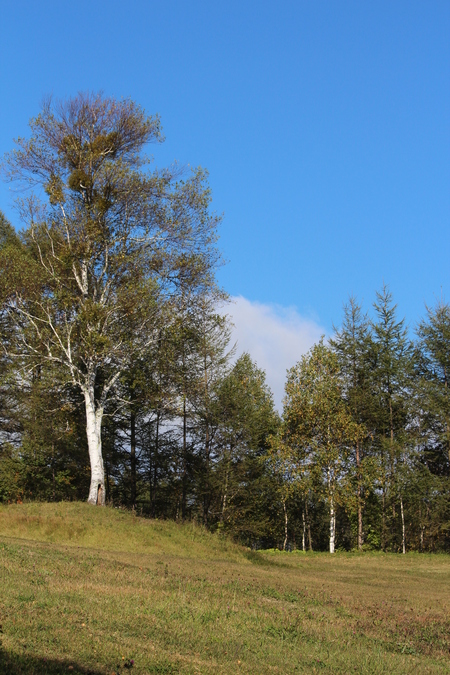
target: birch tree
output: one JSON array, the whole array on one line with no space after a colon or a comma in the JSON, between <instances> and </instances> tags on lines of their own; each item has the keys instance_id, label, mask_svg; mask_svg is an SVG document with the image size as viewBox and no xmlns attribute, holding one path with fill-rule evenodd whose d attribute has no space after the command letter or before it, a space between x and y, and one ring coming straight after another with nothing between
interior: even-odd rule
<instances>
[{"instance_id":1,"label":"birch tree","mask_svg":"<svg viewBox=\"0 0 450 675\"><path fill-rule=\"evenodd\" d=\"M329 549L331 554L335 551L336 517L339 484L345 472L349 448L353 446L361 432L348 410L343 395L343 387L337 355L321 342L315 345L288 374L283 416L284 437L283 446L292 450L292 458L291 465L296 467L297 471L320 479L328 506L329 518Z\"/></svg>"},{"instance_id":2,"label":"birch tree","mask_svg":"<svg viewBox=\"0 0 450 675\"><path fill-rule=\"evenodd\" d=\"M28 358L29 369L46 361L58 366L81 393L84 401L91 473L88 503L102 505L106 502L101 432L105 403L113 396L117 381L128 365L156 339L155 318L163 313L166 298L175 292L180 276L213 283L213 270L217 257L214 247L217 219L209 214L210 195L204 171L198 169L184 178L176 168L152 171L142 152L147 143L163 141L159 117L148 117L141 108L130 100L117 100L100 95L81 94L60 103L47 100L38 116L30 121L31 137L16 139L16 149L5 158L4 166L7 177L32 191L19 201L19 210L25 224L22 240L39 273L40 293L26 294L17 285L8 295L4 307L14 319L19 345L14 355Z\"/></svg>"}]
</instances>

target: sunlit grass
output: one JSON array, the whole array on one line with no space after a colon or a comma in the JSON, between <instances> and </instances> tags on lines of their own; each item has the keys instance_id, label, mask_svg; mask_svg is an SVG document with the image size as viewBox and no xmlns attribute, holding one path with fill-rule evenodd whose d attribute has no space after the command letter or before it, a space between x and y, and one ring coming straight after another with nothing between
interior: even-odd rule
<instances>
[{"instance_id":1,"label":"sunlit grass","mask_svg":"<svg viewBox=\"0 0 450 675\"><path fill-rule=\"evenodd\" d=\"M41 541L74 545L104 550L124 551L130 553L153 553L206 558L224 555L233 559L242 557L240 550L228 540L219 537L192 523L182 526L172 521L149 520L137 517L128 511L110 508L96 509L85 503L63 502L58 504L46 503L32 503L21 505L0 506L0 535L12 536Z\"/></svg>"},{"instance_id":2,"label":"sunlit grass","mask_svg":"<svg viewBox=\"0 0 450 675\"><path fill-rule=\"evenodd\" d=\"M449 673L450 664L449 643L450 626L449 613L450 562L448 557L427 555L335 554L267 553L255 555L191 525L180 526L173 523L141 521L128 513L76 504L41 505L36 504L0 508L0 608L3 644L0 672L15 675L21 673L114 673L293 673Z\"/></svg>"}]
</instances>

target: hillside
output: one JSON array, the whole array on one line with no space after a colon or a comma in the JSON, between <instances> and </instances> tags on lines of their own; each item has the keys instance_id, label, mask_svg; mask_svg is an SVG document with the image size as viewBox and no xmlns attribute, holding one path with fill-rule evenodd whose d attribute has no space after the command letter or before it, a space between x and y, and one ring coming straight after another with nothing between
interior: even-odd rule
<instances>
[{"instance_id":1,"label":"hillside","mask_svg":"<svg viewBox=\"0 0 450 675\"><path fill-rule=\"evenodd\" d=\"M444 555L314 554L268 552L255 554L191 525L142 520L125 511L93 508L81 503L14 505L0 508L0 619L3 647L0 651L1 675L58 675L64 673L102 675L132 672L137 675L202 673L206 675L244 673L259 675L296 673L361 674L447 673L450 667L449 642L450 627L449 610L450 559Z\"/></svg>"},{"instance_id":2,"label":"hillside","mask_svg":"<svg viewBox=\"0 0 450 675\"><path fill-rule=\"evenodd\" d=\"M75 546L104 551L120 551L130 553L152 554L206 559L221 558L232 560L244 560L244 550L226 539L221 538L192 523L181 525L171 521L162 521L139 518L129 511L110 508L94 508L86 503L74 502L54 503L34 503L5 506L0 506L0 535L57 544Z\"/></svg>"}]
</instances>

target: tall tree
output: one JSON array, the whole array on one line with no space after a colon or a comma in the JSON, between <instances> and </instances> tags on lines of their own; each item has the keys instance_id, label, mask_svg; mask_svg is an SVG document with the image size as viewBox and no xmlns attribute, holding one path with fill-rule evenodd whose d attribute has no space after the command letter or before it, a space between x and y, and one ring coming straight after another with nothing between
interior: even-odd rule
<instances>
[{"instance_id":1,"label":"tall tree","mask_svg":"<svg viewBox=\"0 0 450 675\"><path fill-rule=\"evenodd\" d=\"M48 100L39 115L30 121L31 137L16 140L17 149L6 157L7 176L34 188L34 193L19 203L27 227L22 238L40 273L41 291L28 298L17 286L10 294L5 305L21 338L21 356L37 364L43 361L55 363L65 370L70 381L81 391L85 406L87 435L91 468L91 480L88 501L93 504L105 504L105 477L102 452L101 431L104 407L124 369L155 340L155 316L161 312L166 297L174 292L180 277L194 276L212 282L212 273L217 257L214 247L217 219L209 214L210 195L204 172L197 170L182 181L174 170L150 171L142 152L146 143L162 141L159 117L146 117L143 110L130 100L117 100L100 95L81 94L58 104Z\"/></svg>"},{"instance_id":2,"label":"tall tree","mask_svg":"<svg viewBox=\"0 0 450 675\"><path fill-rule=\"evenodd\" d=\"M283 446L291 451L291 457L287 459L297 472L309 474L310 478L320 481L328 506L329 518L329 549L331 554L335 552L336 510L339 494L339 486L345 472L349 447L353 446L361 432L358 425L354 422L344 399L343 387L338 359L335 353L321 341L289 371L286 386L286 394L283 415Z\"/></svg>"},{"instance_id":3,"label":"tall tree","mask_svg":"<svg viewBox=\"0 0 450 675\"><path fill-rule=\"evenodd\" d=\"M247 543L253 542L267 533L267 500L275 493L273 481L271 482L264 460L269 444L269 439L276 431L280 419L274 408L272 394L265 380L265 374L251 359L249 354L245 353L239 357L231 370L216 387L214 404L217 429L215 436L215 463L213 480L216 494L216 509L220 526Z\"/></svg>"},{"instance_id":4,"label":"tall tree","mask_svg":"<svg viewBox=\"0 0 450 675\"><path fill-rule=\"evenodd\" d=\"M415 389L416 417L419 423L418 436L419 454L414 477L414 514L417 524L420 551L426 548L435 549L448 546L449 534L450 501L448 497L450 493L450 305L441 299L433 308L427 307L427 317L419 323L417 330L419 340L416 367Z\"/></svg>"},{"instance_id":5,"label":"tall tree","mask_svg":"<svg viewBox=\"0 0 450 675\"><path fill-rule=\"evenodd\" d=\"M211 507L214 497L214 488L212 478L212 472L217 453L216 435L220 421L218 417L216 404L218 387L227 373L229 361L235 348L229 346L231 330L228 317L217 313L213 298L204 297L199 299L197 310L191 317L191 325L195 339L189 365L189 398L187 402L192 423L191 437L196 458L197 493L202 503L202 519L206 526L211 520Z\"/></svg>"},{"instance_id":6,"label":"tall tree","mask_svg":"<svg viewBox=\"0 0 450 675\"><path fill-rule=\"evenodd\" d=\"M421 362L422 388L422 393L426 398L424 421L430 436L430 440L434 447L436 452L440 453L442 460L450 467L450 305L442 301L433 308L427 308L427 319L420 322L417 332L419 338L422 358Z\"/></svg>"},{"instance_id":7,"label":"tall tree","mask_svg":"<svg viewBox=\"0 0 450 675\"><path fill-rule=\"evenodd\" d=\"M330 344L338 356L344 388L344 394L354 421L359 427L362 433L355 440L354 452L356 487L357 531L357 546L360 551L363 545L363 530L364 488L367 476L367 465L364 461L364 453L370 441L372 435L372 390L370 384L370 362L371 344L370 325L367 316L363 315L361 307L353 296L344 307L344 317L341 329L335 331L335 335Z\"/></svg>"},{"instance_id":8,"label":"tall tree","mask_svg":"<svg viewBox=\"0 0 450 675\"><path fill-rule=\"evenodd\" d=\"M20 439L20 432L23 428L22 389L26 389L30 378L30 370L22 360L13 360L12 354L16 349L20 331L17 327L16 322L7 307L7 302L13 293L20 293L22 297L30 298L39 294L41 287L39 270L17 233L0 211L0 336L1 342L0 365L0 441L10 441L17 445Z\"/></svg>"},{"instance_id":9,"label":"tall tree","mask_svg":"<svg viewBox=\"0 0 450 675\"><path fill-rule=\"evenodd\" d=\"M395 545L396 536L397 508L399 504L402 530L402 547L405 552L405 527L403 497L401 482L402 468L408 448L408 440L407 426L409 414L410 377L412 370L412 346L408 338L404 320L398 320L390 291L385 284L374 303L376 319L373 323L374 341L374 366L372 370L374 390L378 400L377 421L377 432L379 441L382 495L382 547L386 548L388 541L387 524L388 520L387 507L390 506L391 516L391 543Z\"/></svg>"}]
</instances>

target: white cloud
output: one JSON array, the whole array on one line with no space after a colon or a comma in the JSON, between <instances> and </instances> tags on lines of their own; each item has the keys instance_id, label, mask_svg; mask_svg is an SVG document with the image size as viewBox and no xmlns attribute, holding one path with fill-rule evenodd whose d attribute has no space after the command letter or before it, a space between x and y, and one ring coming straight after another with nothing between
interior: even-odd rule
<instances>
[{"instance_id":1,"label":"white cloud","mask_svg":"<svg viewBox=\"0 0 450 675\"><path fill-rule=\"evenodd\" d=\"M252 302L241 296L232 298L231 304L226 307L226 312L231 318L235 326L232 337L232 341L237 343L237 356L248 351L251 357L266 373L267 381L273 392L276 406L281 410L287 369L291 368L325 332L323 328L313 320L301 316L294 307L288 307Z\"/></svg>"}]
</instances>

